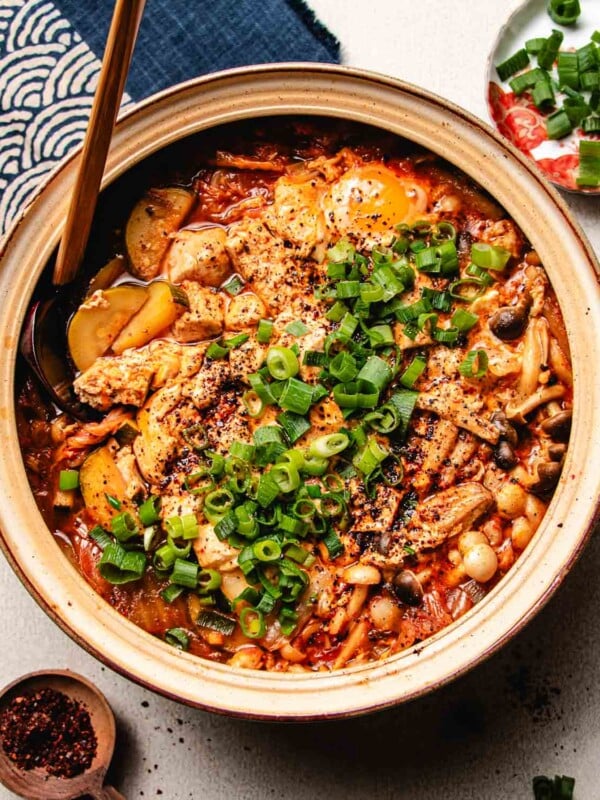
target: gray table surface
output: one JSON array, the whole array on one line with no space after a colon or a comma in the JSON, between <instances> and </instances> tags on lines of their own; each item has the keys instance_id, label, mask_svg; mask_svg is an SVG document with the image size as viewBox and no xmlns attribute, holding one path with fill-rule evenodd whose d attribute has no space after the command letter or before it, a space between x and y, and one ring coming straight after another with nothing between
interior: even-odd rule
<instances>
[{"instance_id":1,"label":"gray table surface","mask_svg":"<svg viewBox=\"0 0 600 800\"><path fill-rule=\"evenodd\" d=\"M600 652L600 540L596 537L550 603L524 631L499 653L461 679L427 697L390 711L344 722L297 725L250 723L192 710L155 695L104 668L66 636L43 614L0 556L0 686L32 669L71 668L96 682L110 700L118 721L118 750L111 769L112 782L129 798L162 796L171 800L199 797L203 800L284 798L295 800L320 796L350 800L374 797L419 800L495 800L532 798L531 776L558 773L576 776L576 800L599 800L598 762L600 751L600 683L597 679L597 657ZM485 118L484 80L486 58L499 28L518 0L311 0L311 5L343 43L345 63L393 75L422 86ZM599 200L565 197L600 254ZM600 27L600 0L582 0L597 7ZM0 799L15 797L0 787Z\"/></svg>"}]
</instances>

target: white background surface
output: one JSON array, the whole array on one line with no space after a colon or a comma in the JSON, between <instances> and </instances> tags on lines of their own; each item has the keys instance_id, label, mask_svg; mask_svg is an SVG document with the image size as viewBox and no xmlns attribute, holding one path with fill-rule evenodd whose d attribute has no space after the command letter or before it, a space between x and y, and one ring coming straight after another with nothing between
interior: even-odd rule
<instances>
[{"instance_id":1,"label":"white background surface","mask_svg":"<svg viewBox=\"0 0 600 800\"><path fill-rule=\"evenodd\" d=\"M600 683L597 676L600 651L600 543L596 537L548 607L503 651L462 679L428 697L397 709L361 719L326 724L291 726L236 721L179 706L134 685L106 669L80 649L43 614L0 556L0 686L33 669L70 668L87 676L104 690L118 718L119 742L111 778L126 797L217 800L305 799L314 797L431 800L529 800L532 775L562 773L577 777L576 800L599 800L598 766L600 753ZM343 63L393 75L438 93L487 120L484 92L486 59L498 30L518 1L497 0L311 0L310 4L343 44ZM600 200L566 196L598 253L600 249ZM600 0L582 0L597 8L600 28ZM14 797L0 786L0 799Z\"/></svg>"}]
</instances>

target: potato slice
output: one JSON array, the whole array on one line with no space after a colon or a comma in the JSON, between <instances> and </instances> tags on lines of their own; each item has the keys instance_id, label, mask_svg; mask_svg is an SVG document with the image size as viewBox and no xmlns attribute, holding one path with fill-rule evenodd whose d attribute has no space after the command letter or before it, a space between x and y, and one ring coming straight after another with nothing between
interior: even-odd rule
<instances>
[{"instance_id":1,"label":"potato slice","mask_svg":"<svg viewBox=\"0 0 600 800\"><path fill-rule=\"evenodd\" d=\"M97 358L106 352L128 322L147 301L148 291L146 287L134 284L123 284L106 290L98 290L85 300L71 319L68 329L68 345L71 356L77 368L83 372L91 366Z\"/></svg>"},{"instance_id":2,"label":"potato slice","mask_svg":"<svg viewBox=\"0 0 600 800\"><path fill-rule=\"evenodd\" d=\"M111 506L107 498L107 494L121 503L121 511L132 510L126 498L126 483L108 447L104 446L91 452L81 466L79 477L81 491L85 505L94 522L111 531L111 519L119 512Z\"/></svg>"},{"instance_id":3,"label":"potato slice","mask_svg":"<svg viewBox=\"0 0 600 800\"><path fill-rule=\"evenodd\" d=\"M132 317L113 343L112 348L113 352L118 355L128 348L141 346L146 344L171 325L177 318L189 305L184 291L166 281L159 280L149 284L146 288L148 295L148 300L136 315Z\"/></svg>"},{"instance_id":4,"label":"potato slice","mask_svg":"<svg viewBox=\"0 0 600 800\"><path fill-rule=\"evenodd\" d=\"M182 187L169 187L160 189L150 189L135 205L129 217L125 232L125 243L133 274L144 280L150 280L159 274L161 261L171 242L171 234L178 230L191 209L195 199L193 192Z\"/></svg>"}]
</instances>

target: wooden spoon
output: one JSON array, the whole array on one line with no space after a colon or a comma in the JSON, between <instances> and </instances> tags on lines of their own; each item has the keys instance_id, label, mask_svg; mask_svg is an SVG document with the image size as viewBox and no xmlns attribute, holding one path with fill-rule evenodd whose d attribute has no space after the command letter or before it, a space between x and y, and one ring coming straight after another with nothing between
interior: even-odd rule
<instances>
[{"instance_id":1,"label":"wooden spoon","mask_svg":"<svg viewBox=\"0 0 600 800\"><path fill-rule=\"evenodd\" d=\"M111 709L103 694L92 684L84 678L69 671L35 672L17 680L5 688L0 695L0 713L16 697L26 693L34 693L42 689L49 688L59 691L85 706L90 715L91 722L97 739L97 752L89 769L80 775L70 778L62 778L51 776L39 767L28 771L19 769L0 746L0 782L20 796L29 800L73 800L87 794L97 800L125 800L124 796L110 786L104 786L104 779L113 754L115 743L115 720Z\"/></svg>"},{"instance_id":2,"label":"wooden spoon","mask_svg":"<svg viewBox=\"0 0 600 800\"><path fill-rule=\"evenodd\" d=\"M82 152L77 176L54 270L53 281L55 285L62 285L70 282L75 277L85 252L107 155L135 43L137 32L146 0L116 0L97 89L95 95Z\"/></svg>"}]
</instances>

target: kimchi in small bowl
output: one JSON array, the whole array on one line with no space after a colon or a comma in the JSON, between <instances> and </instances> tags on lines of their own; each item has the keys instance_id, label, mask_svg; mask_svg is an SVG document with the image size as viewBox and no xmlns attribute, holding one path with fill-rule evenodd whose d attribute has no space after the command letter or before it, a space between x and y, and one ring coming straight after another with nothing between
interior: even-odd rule
<instances>
[{"instance_id":1,"label":"kimchi in small bowl","mask_svg":"<svg viewBox=\"0 0 600 800\"><path fill-rule=\"evenodd\" d=\"M413 87L381 76L330 66L280 65L222 72L175 88L148 100L118 124L82 275L70 290L73 312L65 332L64 353L74 368L74 393L88 411L87 419L72 418L53 407L17 355L21 326L31 302L45 297L76 165L71 158L47 181L6 242L1 263L3 359L0 541L12 565L38 602L75 640L114 669L167 696L200 707L245 717L302 720L358 714L413 698L459 675L498 648L546 602L581 551L598 515L599 478L592 466L600 455L600 298L593 254L561 199L519 154L469 114Z\"/></svg>"}]
</instances>

